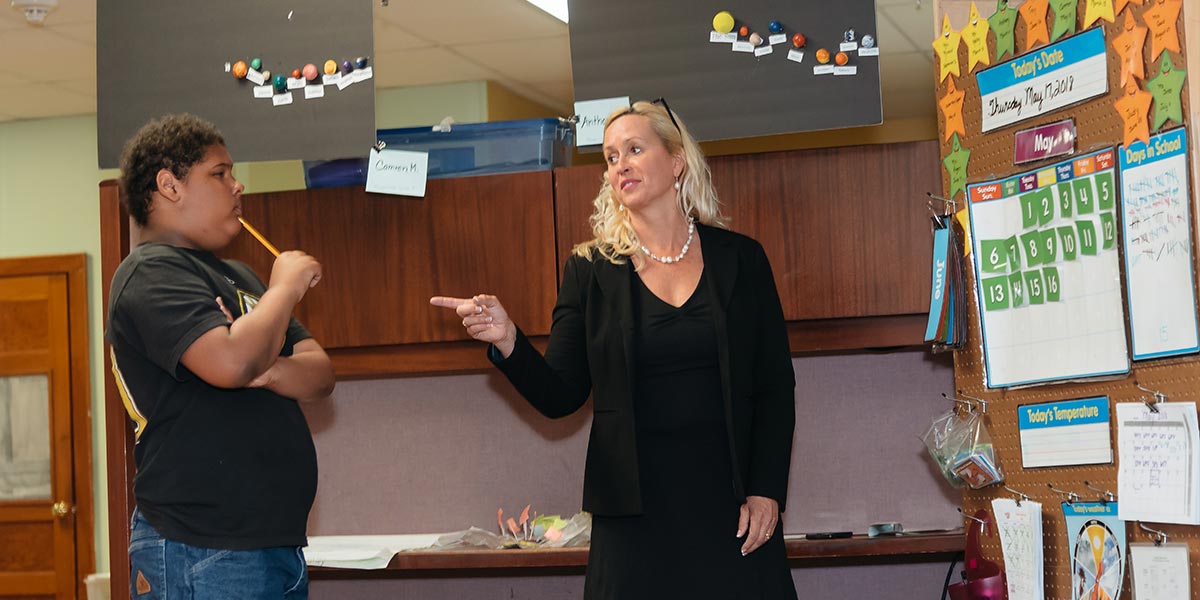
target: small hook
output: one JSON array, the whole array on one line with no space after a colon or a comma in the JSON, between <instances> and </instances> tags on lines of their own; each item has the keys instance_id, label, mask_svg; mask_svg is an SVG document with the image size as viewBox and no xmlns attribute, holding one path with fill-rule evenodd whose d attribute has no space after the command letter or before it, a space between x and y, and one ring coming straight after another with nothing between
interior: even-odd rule
<instances>
[{"instance_id":1,"label":"small hook","mask_svg":"<svg viewBox=\"0 0 1200 600\"><path fill-rule=\"evenodd\" d=\"M987 415L987 401L981 398L972 396L966 394L961 390L957 390L958 395L974 401L979 403L981 407L981 413Z\"/></svg>"},{"instance_id":2,"label":"small hook","mask_svg":"<svg viewBox=\"0 0 1200 600\"><path fill-rule=\"evenodd\" d=\"M1154 401L1153 403L1147 400L1143 400L1143 402L1150 411L1157 414L1159 411L1157 404L1167 401L1167 395L1159 391L1150 389L1143 386L1135 380L1134 383L1135 387L1145 392L1152 394Z\"/></svg>"},{"instance_id":3,"label":"small hook","mask_svg":"<svg viewBox=\"0 0 1200 600\"><path fill-rule=\"evenodd\" d=\"M1161 546L1168 541L1168 536L1164 531L1153 529L1144 525L1140 520L1137 525L1143 530L1154 534L1154 542L1156 546Z\"/></svg>"},{"instance_id":4,"label":"small hook","mask_svg":"<svg viewBox=\"0 0 1200 600\"><path fill-rule=\"evenodd\" d=\"M1027 501L1032 499L1028 495L1024 493L1002 484L1002 487L1006 490L1018 496L1016 503L1019 507L1023 500Z\"/></svg>"},{"instance_id":5,"label":"small hook","mask_svg":"<svg viewBox=\"0 0 1200 600\"><path fill-rule=\"evenodd\" d=\"M950 207L954 211L952 212L957 212L957 202L952 199L947 199L943 197L935 195L931 192L927 192L927 196L933 200L939 201Z\"/></svg>"},{"instance_id":6,"label":"small hook","mask_svg":"<svg viewBox=\"0 0 1200 600\"><path fill-rule=\"evenodd\" d=\"M964 517L971 520L975 521L980 524L981 533L985 533L988 522L987 520L984 520L964 512L960 506L955 509Z\"/></svg>"},{"instance_id":7,"label":"small hook","mask_svg":"<svg viewBox=\"0 0 1200 600\"><path fill-rule=\"evenodd\" d=\"M943 392L942 397L946 399L957 403L966 406L969 412L974 412L974 406L972 402L968 400L964 400Z\"/></svg>"},{"instance_id":8,"label":"small hook","mask_svg":"<svg viewBox=\"0 0 1200 600\"><path fill-rule=\"evenodd\" d=\"M1105 503L1112 501L1116 501L1116 496L1111 491L1105 490L1093 486L1086 480L1082 482L1090 490L1101 493L1100 502Z\"/></svg>"},{"instance_id":9,"label":"small hook","mask_svg":"<svg viewBox=\"0 0 1200 600\"><path fill-rule=\"evenodd\" d=\"M373 147L375 150L380 151L384 150L386 147L386 142L382 140L377 140L376 144Z\"/></svg>"},{"instance_id":10,"label":"small hook","mask_svg":"<svg viewBox=\"0 0 1200 600\"><path fill-rule=\"evenodd\" d=\"M1080 501L1080 496L1075 492L1057 489L1052 484L1048 483L1049 489L1066 497L1068 504L1072 504L1075 502Z\"/></svg>"}]
</instances>

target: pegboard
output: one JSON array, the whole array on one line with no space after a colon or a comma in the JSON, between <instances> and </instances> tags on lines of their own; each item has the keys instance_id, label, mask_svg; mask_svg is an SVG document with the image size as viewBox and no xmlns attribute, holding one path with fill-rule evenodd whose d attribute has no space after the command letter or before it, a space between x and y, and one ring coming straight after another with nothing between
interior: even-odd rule
<instances>
[{"instance_id":1,"label":"pegboard","mask_svg":"<svg viewBox=\"0 0 1200 600\"><path fill-rule=\"evenodd\" d=\"M968 310L966 347L955 353L955 384L960 393L988 400L987 423L1007 485L1043 504L1045 596L1046 600L1072 600L1070 546L1060 505L1064 498L1047 485L1078 493L1087 502L1100 498L1083 483L1105 490L1117 491L1117 464L1023 469L1018 426L1018 407L1022 405L1107 395L1113 417L1117 403L1142 401L1147 395L1135 383L1167 394L1170 402L1196 402L1200 397L1200 355L1132 363L1129 375L1083 383L1060 383L1027 388L990 390L985 387L983 352L974 271L966 262L966 283ZM1126 12L1130 12L1144 25L1143 13L1160 0L1146 0L1140 5L1134 0L1111 23L1101 20L1095 25L1104 27L1108 61L1108 94L1094 99L982 134L980 96L974 74L988 66L979 65L969 74L965 42L958 48L962 77L954 77L956 87L964 92L963 114L967 135L960 140L963 147L971 151L967 175L968 184L997 179L1062 161L1063 157L1014 166L1014 132L1071 117L1077 129L1076 155L1113 147L1123 143L1122 122L1112 105L1121 93L1119 65L1110 41L1118 34ZM1172 542L1186 542L1189 546L1192 600L1200 600L1200 526L1148 523L1150 527L1167 532ZM967 490L963 496L963 511L970 515L982 507L991 513L991 499L1014 496L997 485L980 490ZM1177 23L1182 53L1169 53L1174 64L1186 70L1185 11L1198 9L1194 3L1185 2ZM998 537L982 536L984 554L989 560L1004 562ZM1151 44L1148 38L1142 54L1148 79L1158 72L1159 56L1151 56ZM1126 527L1128 543L1148 542L1153 539L1132 521ZM1016 50L1025 49L1025 22L1018 18L1014 33ZM1192 231L1197 236L1195 181L1191 181ZM995 61L995 34L989 34L989 56L994 64L1011 60L1011 56ZM1128 560L1121 599L1132 598ZM1119 461L1115 418L1110 430L1115 461ZM1087 0L1077 2L1077 26L1083 23ZM943 168L942 191L948 197L950 179ZM1182 95L1185 119L1189 113L1187 84ZM936 82L938 99L946 93L948 82ZM991 2L979 2L985 18L991 14ZM941 142L941 157L952 151L950 141ZM939 119L939 140L944 139L945 122ZM967 23L952 22L954 29L960 31ZM1198 252L1193 238L1193 271ZM1162 130L1179 126L1167 120ZM1017 9L1021 3L1013 1L1009 9ZM1194 149L1188 159L1195 160Z\"/></svg>"}]
</instances>

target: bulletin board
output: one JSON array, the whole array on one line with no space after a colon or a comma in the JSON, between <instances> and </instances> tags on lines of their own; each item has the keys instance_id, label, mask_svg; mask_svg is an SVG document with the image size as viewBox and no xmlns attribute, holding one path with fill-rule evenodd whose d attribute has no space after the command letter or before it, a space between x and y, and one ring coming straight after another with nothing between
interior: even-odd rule
<instances>
[{"instance_id":1,"label":"bulletin board","mask_svg":"<svg viewBox=\"0 0 1200 600\"><path fill-rule=\"evenodd\" d=\"M1124 149L1126 120L1116 106L1123 98L1142 99L1122 83L1122 66L1127 66L1126 85L1131 77L1142 92L1161 71L1164 50L1151 30L1139 50L1121 51L1134 58L1124 60L1114 46L1129 18L1136 27L1145 27L1161 14L1159 6L1172 0L1054 2L1027 0L1009 6L1012 36L983 31L988 63L975 64L966 37L982 35L973 22L986 20L998 10L995 2L978 2L970 19L948 24L950 37L939 31L938 38L955 42L952 54L935 56L934 73L939 109L939 138L944 162L942 195L955 200L966 215L982 220L988 217L963 203L972 185L1002 184L1015 176L1039 172L1064 162ZM1018 406L1086 398L1106 397L1113 415L1116 404L1151 399L1138 385L1167 394L1168 402L1195 402L1200 399L1200 355L1186 351L1165 356L1135 356L1132 348L1124 349L1129 371L1082 381L1052 382L1037 386L989 387L981 315L989 312L980 290L981 247L975 245L966 275L968 318L966 347L955 352L955 377L958 394L988 400L987 423L1007 485L1043 504L1045 599L1072 600L1072 548L1060 503L1066 498L1049 487L1079 494L1086 501L1096 501L1101 494L1093 489L1117 491L1117 424L1110 428L1114 463L1023 469ZM1102 29L1106 51L1107 92L984 132L985 103L976 78L981 71L1066 39L1097 27ZM1069 119L1075 127L1074 154L1016 164L1017 132ZM1065 217L1057 178L1047 198L1052 213L1021 222L1018 211L1012 228L1025 233L1066 226L1069 219L1078 243L1079 197L1071 204L1072 214ZM1119 198L1111 210L1117 237L1111 250L1120 259L1118 289L1123 300L1118 325L1130 337L1126 215ZM1200 527L1173 524L1145 523L1170 535L1170 541L1189 544L1192 600L1200 600ZM1155 22L1155 29L1169 25L1177 32L1179 46L1165 51L1174 69L1186 70L1183 10L1195 10L1195 5L1173 0L1181 9L1172 23ZM963 492L963 510L970 515L980 508L991 512L991 500L1015 496L998 485ZM1188 124L1171 118L1156 125L1154 103L1147 103L1145 118L1150 137ZM1195 296L1195 226L1185 233L1189 245L1186 291ZM981 537L985 558L1004 562L998 536ZM1130 521L1124 534L1128 543L1149 543L1153 538ZM1194 185L1183 204L1191 224L1196 220ZM1028 303L1027 254L1017 249ZM1187 78L1178 96L1182 115L1188 115ZM1120 599L1131 598L1132 584L1126 567ZM997 43L1012 44L1013 53L997 60ZM1062 276L1062 235L1057 236L1057 267ZM957 63L959 74L941 75L948 60ZM1085 215L1099 229L1101 208ZM988 246L1007 259L1008 244ZM1022 210L1019 189L1013 207ZM1187 350L1189 345L1185 339L1174 346ZM1088 190L1099 190L1094 177ZM999 271L984 273L984 277L996 277ZM1194 149L1186 155L1195 161ZM1141 74L1131 67L1141 64Z\"/></svg>"},{"instance_id":2,"label":"bulletin board","mask_svg":"<svg viewBox=\"0 0 1200 600\"><path fill-rule=\"evenodd\" d=\"M576 101L628 96L633 100L663 98L684 118L693 135L701 141L881 124L883 120L878 57L847 50L848 65L856 68L854 75L814 74L817 50L824 48L835 58L849 28L854 30L855 43L861 44L864 36L871 35L879 54L898 48L898 40L879 39L874 0L839 0L835 2L781 2L766 0L723 2L684 0L608 0L569 0L572 74ZM735 34L741 25L769 40L771 20L779 22L788 41L772 46L772 53L764 56L732 51L731 44L710 42L714 14L728 10L735 20ZM798 32L807 37L800 63L788 59L792 36Z\"/></svg>"}]
</instances>

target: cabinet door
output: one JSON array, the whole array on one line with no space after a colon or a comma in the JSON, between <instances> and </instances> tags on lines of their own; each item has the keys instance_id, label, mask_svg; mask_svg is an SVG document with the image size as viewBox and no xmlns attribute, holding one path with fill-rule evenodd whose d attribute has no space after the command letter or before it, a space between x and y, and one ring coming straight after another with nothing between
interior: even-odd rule
<instances>
[{"instance_id":1,"label":"cabinet door","mask_svg":"<svg viewBox=\"0 0 1200 600\"><path fill-rule=\"evenodd\" d=\"M731 229L753 237L763 245L772 265L787 321L913 314L927 310L931 249L928 219L924 204L925 193L940 188L936 143L930 142L894 144L713 157L708 162ZM588 222L604 166L592 165L556 170L555 176L559 261L560 269L574 244L592 237Z\"/></svg>"},{"instance_id":2,"label":"cabinet door","mask_svg":"<svg viewBox=\"0 0 1200 600\"><path fill-rule=\"evenodd\" d=\"M319 285L308 293L295 314L327 349L451 341L469 339L454 313L428 305L432 295L468 297L479 292L499 295L514 319L528 335L546 335L557 290L554 257L552 174L547 171L477 177L430 180L424 199L366 193L362 187L339 188L246 195L243 202L244 217L281 250L301 249L318 258L325 272ZM247 262L267 281L273 257L249 235L241 235L225 255Z\"/></svg>"}]
</instances>

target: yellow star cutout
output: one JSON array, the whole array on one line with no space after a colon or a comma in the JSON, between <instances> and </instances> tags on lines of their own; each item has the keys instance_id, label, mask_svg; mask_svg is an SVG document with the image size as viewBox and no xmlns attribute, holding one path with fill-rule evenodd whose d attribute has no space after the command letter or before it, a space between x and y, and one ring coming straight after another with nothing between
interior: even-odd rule
<instances>
[{"instance_id":1,"label":"yellow star cutout","mask_svg":"<svg viewBox=\"0 0 1200 600\"><path fill-rule=\"evenodd\" d=\"M962 40L966 43L968 50L968 72L973 71L978 64L991 65L987 45L987 39L990 28L989 22L985 19L981 18L974 2L971 2L968 24L962 31Z\"/></svg>"},{"instance_id":2,"label":"yellow star cutout","mask_svg":"<svg viewBox=\"0 0 1200 600\"><path fill-rule=\"evenodd\" d=\"M937 102L944 119L944 126L943 135L944 141L949 141L952 135L956 132L962 137L966 136L962 109L966 93L957 89L954 83L954 78L950 77L945 95Z\"/></svg>"},{"instance_id":3,"label":"yellow star cutout","mask_svg":"<svg viewBox=\"0 0 1200 600\"><path fill-rule=\"evenodd\" d=\"M939 82L944 81L949 74L960 77L960 66L958 56L958 50L961 39L960 34L953 29L948 15L944 15L943 25L940 33L932 44L939 61Z\"/></svg>"},{"instance_id":4,"label":"yellow star cutout","mask_svg":"<svg viewBox=\"0 0 1200 600\"><path fill-rule=\"evenodd\" d=\"M1177 27L1177 22L1181 7L1181 0L1151 0L1153 6L1141 15L1151 31L1151 55L1158 56L1165 49L1177 53L1181 52Z\"/></svg>"},{"instance_id":5,"label":"yellow star cutout","mask_svg":"<svg viewBox=\"0 0 1200 600\"><path fill-rule=\"evenodd\" d=\"M1113 0L1086 0L1084 23L1083 28L1088 28L1099 19L1103 19L1111 23L1115 21Z\"/></svg>"},{"instance_id":6,"label":"yellow star cutout","mask_svg":"<svg viewBox=\"0 0 1200 600\"><path fill-rule=\"evenodd\" d=\"M1025 39L1025 51L1031 50L1038 42L1049 43L1049 33L1045 17L1048 9L1048 0L1026 0L1020 7L1018 11L1026 26Z\"/></svg>"}]
</instances>

